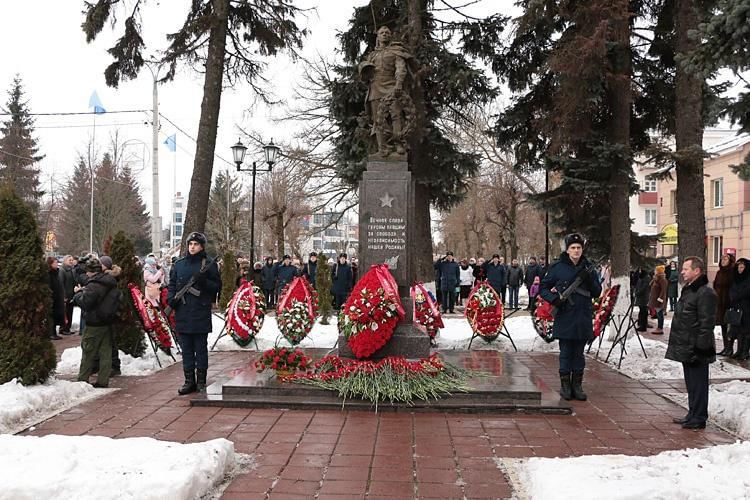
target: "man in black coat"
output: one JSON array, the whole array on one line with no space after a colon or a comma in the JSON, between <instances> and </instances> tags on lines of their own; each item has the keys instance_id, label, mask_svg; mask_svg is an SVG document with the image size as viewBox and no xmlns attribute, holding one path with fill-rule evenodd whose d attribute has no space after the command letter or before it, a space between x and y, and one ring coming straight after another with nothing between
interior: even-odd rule
<instances>
[{"instance_id":1,"label":"man in black coat","mask_svg":"<svg viewBox=\"0 0 750 500\"><path fill-rule=\"evenodd\" d=\"M207 337L212 330L212 319L211 310L213 299L221 289L222 285L219 270L215 261L209 261L205 253L206 237L200 232L191 232L187 239L188 251L186 255L175 263L170 271L167 300L169 304L175 311L175 320L182 352L185 381L182 387L177 390L180 395L205 390L208 365ZM181 291L187 288L187 292L179 299L175 296ZM188 286L192 280L192 287Z\"/></svg>"},{"instance_id":2,"label":"man in black coat","mask_svg":"<svg viewBox=\"0 0 750 500\"><path fill-rule=\"evenodd\" d=\"M448 251L443 259L439 260L435 265L439 280L441 293L442 313L448 312L454 314L455 294L455 290L459 282L459 266L455 259L452 251Z\"/></svg>"},{"instance_id":3,"label":"man in black coat","mask_svg":"<svg viewBox=\"0 0 750 500\"><path fill-rule=\"evenodd\" d=\"M276 279L275 274L275 267L273 262L273 258L269 256L265 258L265 263L261 270L261 281L259 284L263 291L266 299L266 304L269 309L272 309L275 305L275 299L274 301Z\"/></svg>"},{"instance_id":4,"label":"man in black coat","mask_svg":"<svg viewBox=\"0 0 750 500\"><path fill-rule=\"evenodd\" d=\"M302 271L302 275L309 281L313 288L317 287L316 286L317 260L317 253L312 251L309 255L309 260L304 266Z\"/></svg>"},{"instance_id":5,"label":"man in black coat","mask_svg":"<svg viewBox=\"0 0 750 500\"><path fill-rule=\"evenodd\" d=\"M353 286L353 273L351 268L347 261L348 257L346 253L342 253L339 257L339 261L333 267L331 271L332 275L332 293L334 297L334 308L339 311L346 301Z\"/></svg>"},{"instance_id":6,"label":"man in black coat","mask_svg":"<svg viewBox=\"0 0 750 500\"><path fill-rule=\"evenodd\" d=\"M639 307L637 326L637 332L646 332L648 325L648 304L650 292L650 285L651 277L648 272L641 268L634 271L635 279L635 284L633 292L634 298L634 305Z\"/></svg>"},{"instance_id":7,"label":"man in black coat","mask_svg":"<svg viewBox=\"0 0 750 500\"><path fill-rule=\"evenodd\" d=\"M490 285L501 298L504 302L505 289L507 282L507 269L503 262L501 262L499 254L494 254L491 260L483 265L484 273L485 276Z\"/></svg>"},{"instance_id":8,"label":"man in black coat","mask_svg":"<svg viewBox=\"0 0 750 500\"><path fill-rule=\"evenodd\" d=\"M709 364L716 360L714 329L717 304L717 294L708 284L704 261L698 257L687 257L682 264L681 276L686 284L678 301L670 330L668 347L665 358L682 363L688 398L689 411L685 417L676 417L672 420L686 429L705 429L708 413L709 379Z\"/></svg>"},{"instance_id":9,"label":"man in black coat","mask_svg":"<svg viewBox=\"0 0 750 500\"><path fill-rule=\"evenodd\" d=\"M74 306L72 302L72 298L74 294L74 288L76 284L76 278L74 272L74 258L70 255L66 255L63 260L62 265L59 271L60 273L59 278L63 288L64 296L64 322L60 330L60 334L65 335L71 335L72 318Z\"/></svg>"},{"instance_id":10,"label":"man in black coat","mask_svg":"<svg viewBox=\"0 0 750 500\"><path fill-rule=\"evenodd\" d=\"M521 268L517 259L512 259L511 266L507 268L507 282L509 294L508 303L510 309L518 309L518 300L520 287L524 277L522 268Z\"/></svg>"},{"instance_id":11,"label":"man in black coat","mask_svg":"<svg viewBox=\"0 0 750 500\"><path fill-rule=\"evenodd\" d=\"M280 300L285 287L298 275L299 271L297 267L292 264L292 260L290 255L284 255L281 263L275 267L276 289L276 295L278 300Z\"/></svg>"}]
</instances>

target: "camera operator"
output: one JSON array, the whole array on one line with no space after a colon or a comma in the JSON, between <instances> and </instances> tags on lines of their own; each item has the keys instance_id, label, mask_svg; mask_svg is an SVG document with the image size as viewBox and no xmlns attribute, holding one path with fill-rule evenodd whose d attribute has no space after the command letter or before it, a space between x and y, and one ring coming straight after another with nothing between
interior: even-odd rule
<instances>
[{"instance_id":1,"label":"camera operator","mask_svg":"<svg viewBox=\"0 0 750 500\"><path fill-rule=\"evenodd\" d=\"M86 266L93 254L82 254L77 260L73 268L74 281L75 283L74 292L78 292L85 287L88 281L88 276L86 273ZM85 327L85 312L81 309L79 329L79 336L83 335L83 331Z\"/></svg>"}]
</instances>

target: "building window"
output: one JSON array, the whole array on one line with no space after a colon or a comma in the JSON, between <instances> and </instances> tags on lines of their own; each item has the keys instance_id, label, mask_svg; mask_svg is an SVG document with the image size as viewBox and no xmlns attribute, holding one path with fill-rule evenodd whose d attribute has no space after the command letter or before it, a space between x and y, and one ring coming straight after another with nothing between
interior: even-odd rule
<instances>
[{"instance_id":1,"label":"building window","mask_svg":"<svg viewBox=\"0 0 750 500\"><path fill-rule=\"evenodd\" d=\"M645 209L645 224L648 226L656 226L657 224L657 210L655 209Z\"/></svg>"},{"instance_id":2,"label":"building window","mask_svg":"<svg viewBox=\"0 0 750 500\"><path fill-rule=\"evenodd\" d=\"M178 201L176 203L175 201L174 207L177 208L182 208L182 202Z\"/></svg>"},{"instance_id":3,"label":"building window","mask_svg":"<svg viewBox=\"0 0 750 500\"><path fill-rule=\"evenodd\" d=\"M323 245L321 240L319 239L313 239L313 248L315 251L319 251L323 249Z\"/></svg>"},{"instance_id":4,"label":"building window","mask_svg":"<svg viewBox=\"0 0 750 500\"><path fill-rule=\"evenodd\" d=\"M723 208L723 178L721 178L711 181L712 204L713 208Z\"/></svg>"},{"instance_id":5,"label":"building window","mask_svg":"<svg viewBox=\"0 0 750 500\"><path fill-rule=\"evenodd\" d=\"M671 190L670 193L670 208L672 216L677 214L677 205L676 194L676 190Z\"/></svg>"},{"instance_id":6,"label":"building window","mask_svg":"<svg viewBox=\"0 0 750 500\"><path fill-rule=\"evenodd\" d=\"M712 238L712 248L713 264L718 265L720 261L723 251L723 236L717 236Z\"/></svg>"},{"instance_id":7,"label":"building window","mask_svg":"<svg viewBox=\"0 0 750 500\"><path fill-rule=\"evenodd\" d=\"M182 223L182 219L183 215L181 212L177 212L175 213L174 214L174 223Z\"/></svg>"},{"instance_id":8,"label":"building window","mask_svg":"<svg viewBox=\"0 0 750 500\"><path fill-rule=\"evenodd\" d=\"M319 226L323 225L323 219L322 215L318 214L314 214L316 215L313 215L313 223L315 226Z\"/></svg>"},{"instance_id":9,"label":"building window","mask_svg":"<svg viewBox=\"0 0 750 500\"><path fill-rule=\"evenodd\" d=\"M183 228L182 225L176 225L174 228L174 236L177 237L181 237Z\"/></svg>"},{"instance_id":10,"label":"building window","mask_svg":"<svg viewBox=\"0 0 750 500\"><path fill-rule=\"evenodd\" d=\"M656 192L657 190L657 180L655 179L645 179L642 186L642 191L647 192Z\"/></svg>"}]
</instances>

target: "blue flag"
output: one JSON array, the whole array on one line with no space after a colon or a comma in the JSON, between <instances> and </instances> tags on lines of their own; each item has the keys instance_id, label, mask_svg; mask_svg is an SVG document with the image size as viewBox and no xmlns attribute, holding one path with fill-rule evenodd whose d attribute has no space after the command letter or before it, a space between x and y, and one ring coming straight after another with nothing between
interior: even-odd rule
<instances>
[{"instance_id":1,"label":"blue flag","mask_svg":"<svg viewBox=\"0 0 750 500\"><path fill-rule=\"evenodd\" d=\"M104 108L102 103L100 100L96 91L94 91L90 97L88 107L93 109L95 114L102 114L106 113L106 109Z\"/></svg>"},{"instance_id":2,"label":"blue flag","mask_svg":"<svg viewBox=\"0 0 750 500\"><path fill-rule=\"evenodd\" d=\"M171 152L175 152L176 150L176 134L167 137L165 141L163 142Z\"/></svg>"}]
</instances>

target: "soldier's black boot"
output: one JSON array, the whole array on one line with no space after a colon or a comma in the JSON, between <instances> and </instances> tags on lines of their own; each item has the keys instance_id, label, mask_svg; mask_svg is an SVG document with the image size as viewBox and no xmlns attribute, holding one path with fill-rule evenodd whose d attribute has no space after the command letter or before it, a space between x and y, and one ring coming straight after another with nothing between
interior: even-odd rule
<instances>
[{"instance_id":1,"label":"soldier's black boot","mask_svg":"<svg viewBox=\"0 0 750 500\"><path fill-rule=\"evenodd\" d=\"M561 396L564 400L571 400L573 396L572 394L571 375L570 373L564 374L560 373L561 388L559 392Z\"/></svg>"},{"instance_id":2,"label":"soldier's black boot","mask_svg":"<svg viewBox=\"0 0 750 500\"><path fill-rule=\"evenodd\" d=\"M185 370L184 372L185 380L184 385L178 389L178 395L185 395L191 393L196 392L197 388L195 370Z\"/></svg>"},{"instance_id":3,"label":"soldier's black boot","mask_svg":"<svg viewBox=\"0 0 750 500\"><path fill-rule=\"evenodd\" d=\"M196 369L197 375L197 388L198 392L204 392L206 391L207 369Z\"/></svg>"},{"instance_id":4,"label":"soldier's black boot","mask_svg":"<svg viewBox=\"0 0 750 500\"><path fill-rule=\"evenodd\" d=\"M587 396L582 388L583 372L572 372L572 390L573 396L576 400L583 401L587 401Z\"/></svg>"}]
</instances>

